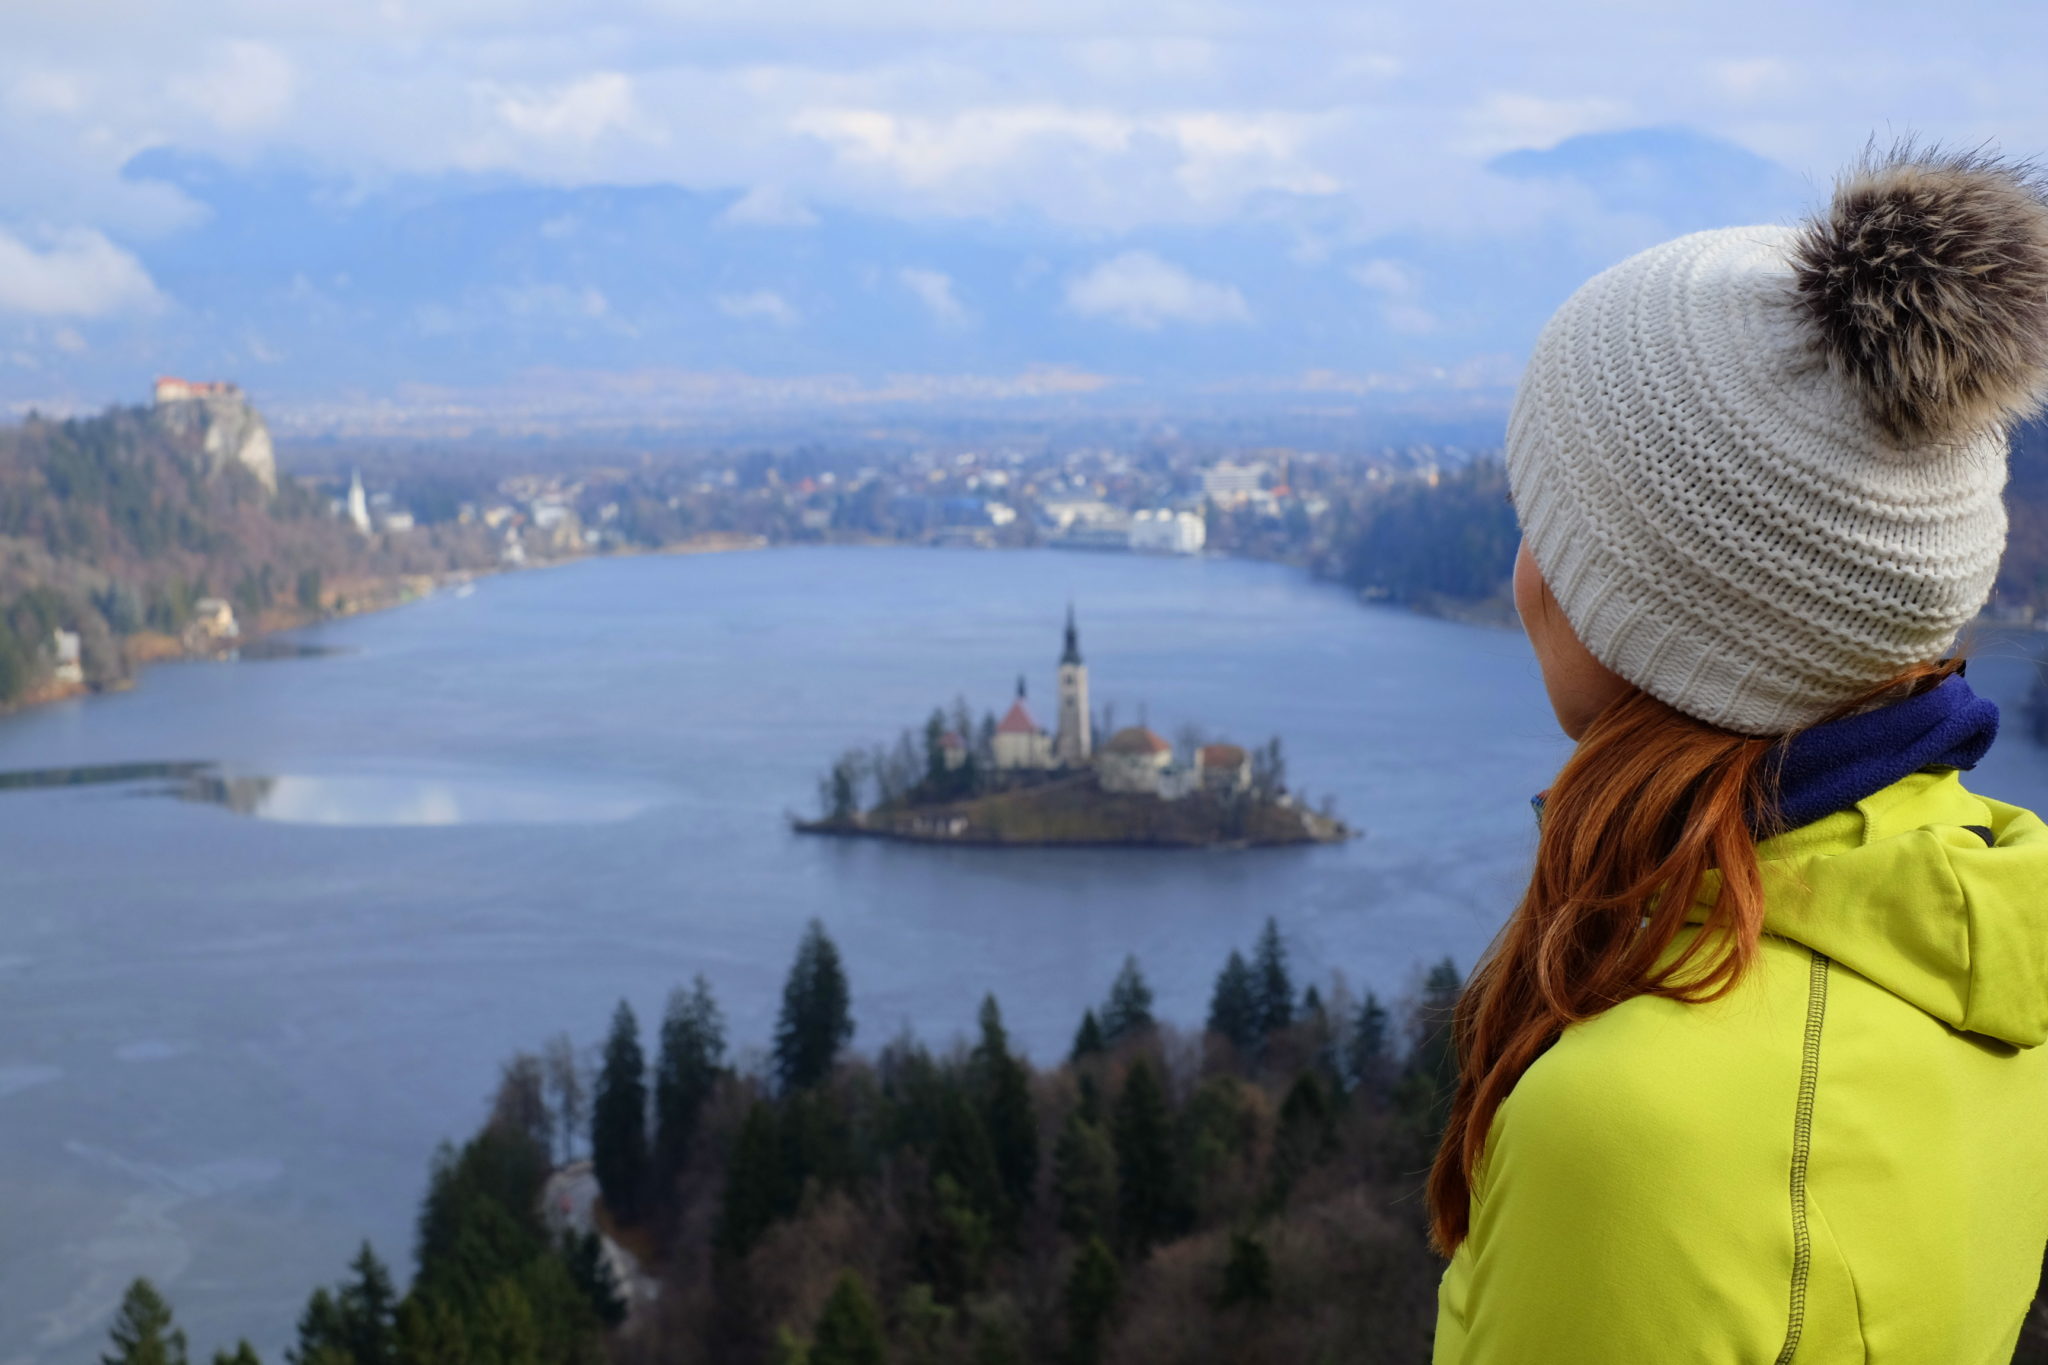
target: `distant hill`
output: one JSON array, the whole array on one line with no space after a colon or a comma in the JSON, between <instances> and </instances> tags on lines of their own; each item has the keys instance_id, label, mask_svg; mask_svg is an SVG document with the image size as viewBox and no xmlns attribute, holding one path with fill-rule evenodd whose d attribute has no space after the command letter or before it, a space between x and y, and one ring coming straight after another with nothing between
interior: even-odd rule
<instances>
[{"instance_id":1,"label":"distant hill","mask_svg":"<svg viewBox=\"0 0 2048 1365\"><path fill-rule=\"evenodd\" d=\"M266 427L237 390L196 386L199 391L148 407L119 407L94 418L54 421L32 416L19 427L0 428L0 705L19 702L65 684L101 686L123 680L141 660L179 652L202 599L221 598L249 628L286 624L328 611L402 573L424 573L490 561L481 537L453 527L401 537L366 538L332 515L328 496L276 474ZM60 667L59 630L79 636L78 677Z\"/></svg>"}]
</instances>

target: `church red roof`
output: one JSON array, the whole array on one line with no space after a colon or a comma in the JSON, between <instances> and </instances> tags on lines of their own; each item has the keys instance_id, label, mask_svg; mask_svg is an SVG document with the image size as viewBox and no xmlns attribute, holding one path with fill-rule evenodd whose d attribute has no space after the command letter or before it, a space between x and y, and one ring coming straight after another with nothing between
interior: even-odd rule
<instances>
[{"instance_id":1,"label":"church red roof","mask_svg":"<svg viewBox=\"0 0 2048 1365\"><path fill-rule=\"evenodd\" d=\"M1026 707L1023 698L1019 696L998 725L997 734L1039 734L1041 730Z\"/></svg>"}]
</instances>

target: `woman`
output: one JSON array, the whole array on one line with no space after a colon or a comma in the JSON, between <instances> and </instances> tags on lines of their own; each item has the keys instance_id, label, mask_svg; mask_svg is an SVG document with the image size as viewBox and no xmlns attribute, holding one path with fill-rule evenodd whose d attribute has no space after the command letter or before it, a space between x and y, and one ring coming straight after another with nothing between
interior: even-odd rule
<instances>
[{"instance_id":1,"label":"woman","mask_svg":"<svg viewBox=\"0 0 2048 1365\"><path fill-rule=\"evenodd\" d=\"M1539 853L1527 893L1460 1001L1461 1082L1429 1186L1433 1233L1452 1260L1440 1292L1437 1365L1657 1362L1945 1365L2009 1360L2042 1268L2048 1202L2048 827L2029 812L1972 794L1958 781L1996 734L1996 708L1972 694L1949 651L1988 595L2003 545L2006 428L2037 405L2048 377L2048 209L2030 172L1984 158L1905 152L1852 173L1813 224L1697 233L1635 256L1581 287L1541 334L1511 418L1506 456L1523 533L1515 595L1561 725L1579 746L1539 805Z\"/></svg>"}]
</instances>

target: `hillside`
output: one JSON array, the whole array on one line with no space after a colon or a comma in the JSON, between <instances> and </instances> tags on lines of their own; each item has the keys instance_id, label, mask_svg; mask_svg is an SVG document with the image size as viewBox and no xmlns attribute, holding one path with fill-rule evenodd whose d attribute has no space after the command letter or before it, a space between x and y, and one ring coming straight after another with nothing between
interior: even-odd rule
<instances>
[{"instance_id":1,"label":"hillside","mask_svg":"<svg viewBox=\"0 0 2048 1365\"><path fill-rule=\"evenodd\" d=\"M402 536L364 537L332 516L328 496L288 478L278 481L261 418L236 392L115 410L91 418L57 421L31 416L18 427L0 429L0 706L80 686L105 686L125 680L139 662L179 652L200 600L223 598L247 629L286 625L388 593L397 578L493 562L482 534L451 526ZM55 632L77 633L80 677L65 678Z\"/></svg>"}]
</instances>

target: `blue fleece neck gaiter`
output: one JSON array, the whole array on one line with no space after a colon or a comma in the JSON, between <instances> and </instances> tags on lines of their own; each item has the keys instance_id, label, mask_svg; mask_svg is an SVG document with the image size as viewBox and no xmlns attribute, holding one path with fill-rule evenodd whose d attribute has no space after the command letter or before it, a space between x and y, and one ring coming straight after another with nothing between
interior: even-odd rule
<instances>
[{"instance_id":1,"label":"blue fleece neck gaiter","mask_svg":"<svg viewBox=\"0 0 2048 1365\"><path fill-rule=\"evenodd\" d=\"M1984 755L1997 735L2000 714L1995 703L1976 694L1958 673L1927 690L1888 705L1799 731L1775 749L1764 773L1777 775L1776 817L1767 829L1793 829L1849 807L1908 775L1929 767L1971 769Z\"/></svg>"}]
</instances>

